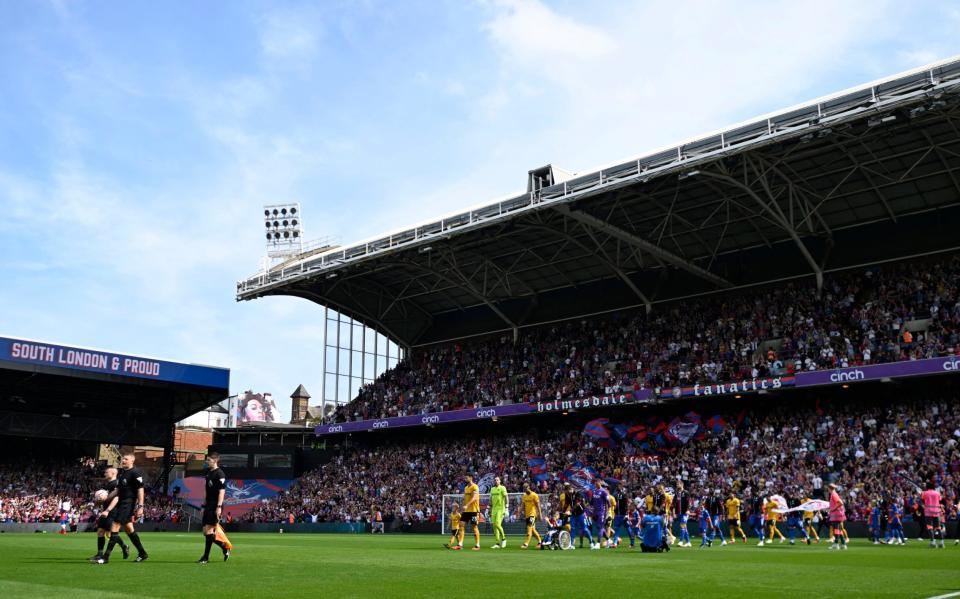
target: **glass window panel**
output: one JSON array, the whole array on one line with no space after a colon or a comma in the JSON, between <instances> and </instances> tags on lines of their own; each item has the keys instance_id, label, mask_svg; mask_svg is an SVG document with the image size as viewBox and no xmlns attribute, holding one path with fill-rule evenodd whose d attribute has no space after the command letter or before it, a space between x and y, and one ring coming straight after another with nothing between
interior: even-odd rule
<instances>
[{"instance_id":1,"label":"glass window panel","mask_svg":"<svg viewBox=\"0 0 960 599\"><path fill-rule=\"evenodd\" d=\"M375 347L376 333L371 329L365 329L364 347L364 351L368 353L375 353Z\"/></svg>"},{"instance_id":2,"label":"glass window panel","mask_svg":"<svg viewBox=\"0 0 960 599\"><path fill-rule=\"evenodd\" d=\"M350 368L350 354L349 350L345 349L339 349L338 352L339 357L338 374L343 375L348 375Z\"/></svg>"},{"instance_id":3,"label":"glass window panel","mask_svg":"<svg viewBox=\"0 0 960 599\"><path fill-rule=\"evenodd\" d=\"M363 325L353 325L353 344L352 349L356 351L362 351L363 347Z\"/></svg>"},{"instance_id":4,"label":"glass window panel","mask_svg":"<svg viewBox=\"0 0 960 599\"><path fill-rule=\"evenodd\" d=\"M374 355L367 353L363 353L364 363L364 370L362 374L363 378L368 379L375 377L374 370Z\"/></svg>"},{"instance_id":5,"label":"glass window panel","mask_svg":"<svg viewBox=\"0 0 960 599\"><path fill-rule=\"evenodd\" d=\"M339 326L340 328L339 346L342 347L349 348L351 337L351 325L345 322L341 322Z\"/></svg>"},{"instance_id":6,"label":"glass window panel","mask_svg":"<svg viewBox=\"0 0 960 599\"><path fill-rule=\"evenodd\" d=\"M337 350L332 347L326 347L325 352L326 372L331 373L336 373L336 356Z\"/></svg>"},{"instance_id":7,"label":"glass window panel","mask_svg":"<svg viewBox=\"0 0 960 599\"><path fill-rule=\"evenodd\" d=\"M336 320L328 319L326 323L326 344L331 345L336 345L337 324Z\"/></svg>"},{"instance_id":8,"label":"glass window panel","mask_svg":"<svg viewBox=\"0 0 960 599\"><path fill-rule=\"evenodd\" d=\"M350 373L353 376L358 377L362 377L363 372L362 361L362 357L363 357L361 352L351 352L352 366Z\"/></svg>"},{"instance_id":9,"label":"glass window panel","mask_svg":"<svg viewBox=\"0 0 960 599\"><path fill-rule=\"evenodd\" d=\"M377 343L377 354L381 356L386 357L387 351L388 341L386 337L379 335Z\"/></svg>"},{"instance_id":10,"label":"glass window panel","mask_svg":"<svg viewBox=\"0 0 960 599\"><path fill-rule=\"evenodd\" d=\"M325 378L324 396L327 401L336 401L336 374L327 374Z\"/></svg>"},{"instance_id":11,"label":"glass window panel","mask_svg":"<svg viewBox=\"0 0 960 599\"><path fill-rule=\"evenodd\" d=\"M338 393L338 402L345 403L351 400L353 396L349 377L345 376L339 376L338 379L339 384Z\"/></svg>"}]
</instances>

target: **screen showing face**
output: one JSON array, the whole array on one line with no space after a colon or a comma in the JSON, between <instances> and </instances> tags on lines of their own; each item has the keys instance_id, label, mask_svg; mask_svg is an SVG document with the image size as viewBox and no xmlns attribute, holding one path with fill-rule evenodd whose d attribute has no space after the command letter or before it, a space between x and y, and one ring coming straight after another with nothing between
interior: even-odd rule
<instances>
[{"instance_id":1,"label":"screen showing face","mask_svg":"<svg viewBox=\"0 0 960 599\"><path fill-rule=\"evenodd\" d=\"M265 422L269 423L278 422L285 422L284 415L275 401L270 395L252 394L240 399L236 408L237 421L239 424Z\"/></svg>"}]
</instances>

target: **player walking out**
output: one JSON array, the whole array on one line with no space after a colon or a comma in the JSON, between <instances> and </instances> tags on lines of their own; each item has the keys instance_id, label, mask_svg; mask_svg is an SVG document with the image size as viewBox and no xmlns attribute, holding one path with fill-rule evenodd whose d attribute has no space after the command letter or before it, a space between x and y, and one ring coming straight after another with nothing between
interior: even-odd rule
<instances>
[{"instance_id":1,"label":"player walking out","mask_svg":"<svg viewBox=\"0 0 960 599\"><path fill-rule=\"evenodd\" d=\"M672 519L673 503L675 499L675 495L671 495L668 489L662 483L658 487L659 494L662 501L661 512L663 521L664 529L669 545L675 544L677 540L672 531Z\"/></svg>"},{"instance_id":2,"label":"player walking out","mask_svg":"<svg viewBox=\"0 0 960 599\"><path fill-rule=\"evenodd\" d=\"M465 535L466 525L470 524L475 540L475 544L472 550L476 551L480 551L480 537L478 524L480 507L479 498L479 489L478 485L474 483L472 475L468 474L465 476L466 484L464 491L464 508L460 523L459 545L462 547L463 540Z\"/></svg>"},{"instance_id":3,"label":"player walking out","mask_svg":"<svg viewBox=\"0 0 960 599\"><path fill-rule=\"evenodd\" d=\"M751 511L749 521L752 531L760 540L758 544L762 547L765 535L764 530L765 526L764 517L764 505L763 498L758 494L751 498Z\"/></svg>"},{"instance_id":4,"label":"player walking out","mask_svg":"<svg viewBox=\"0 0 960 599\"><path fill-rule=\"evenodd\" d=\"M902 517L902 508L899 506L900 500L899 496L890 502L888 522L889 522L888 533L889 536L887 540L888 544L896 544L903 545L906 539L903 532Z\"/></svg>"},{"instance_id":5,"label":"player walking out","mask_svg":"<svg viewBox=\"0 0 960 599\"><path fill-rule=\"evenodd\" d=\"M577 493L574 499L573 512L573 534L579 536L579 542L580 548L583 548L583 539L585 535L588 539L589 547L593 548L594 541L590 527L587 522L586 508L584 499L582 495Z\"/></svg>"},{"instance_id":6,"label":"player walking out","mask_svg":"<svg viewBox=\"0 0 960 599\"><path fill-rule=\"evenodd\" d=\"M590 549L599 549L606 546L606 519L609 508L609 497L608 493L604 487L604 483L600 481L593 493L593 511L592 516L593 520L593 524L598 529L594 538L595 542Z\"/></svg>"},{"instance_id":7,"label":"player walking out","mask_svg":"<svg viewBox=\"0 0 960 599\"><path fill-rule=\"evenodd\" d=\"M573 513L574 495L571 484L567 482L563 484L559 499L559 510L562 529L570 533L572 532L571 519Z\"/></svg>"},{"instance_id":8,"label":"player walking out","mask_svg":"<svg viewBox=\"0 0 960 599\"><path fill-rule=\"evenodd\" d=\"M769 497L764 504L765 518L765 522L769 536L766 540L766 544L772 544L775 536L779 536L780 543L784 543L785 537L779 529L777 525L780 518L780 514L774 511L780 507L778 503ZM762 547L763 541L760 544Z\"/></svg>"},{"instance_id":9,"label":"player walking out","mask_svg":"<svg viewBox=\"0 0 960 599\"><path fill-rule=\"evenodd\" d=\"M459 543L459 538L461 514L458 503L453 503L450 518L450 523L451 537L448 543L444 545L447 548L453 550L461 550L462 548Z\"/></svg>"},{"instance_id":10,"label":"player walking out","mask_svg":"<svg viewBox=\"0 0 960 599\"><path fill-rule=\"evenodd\" d=\"M837 491L837 484L829 484L830 491L829 508L829 519L833 536L833 542L830 549L838 549L847 550L846 538L843 533L843 522L846 520L844 502Z\"/></svg>"},{"instance_id":11,"label":"player walking out","mask_svg":"<svg viewBox=\"0 0 960 599\"><path fill-rule=\"evenodd\" d=\"M502 524L503 518L508 509L508 497L506 488L501 483L501 478L498 476L494 478L494 485L490 490L490 509L491 523L495 539L495 543L492 549L506 548L506 539Z\"/></svg>"},{"instance_id":12,"label":"player walking out","mask_svg":"<svg viewBox=\"0 0 960 599\"><path fill-rule=\"evenodd\" d=\"M924 522L926 527L930 534L930 548L938 547L943 549L944 543L943 532L941 526L941 494L936 490L934 482L930 481L921 495L921 499L923 506Z\"/></svg>"},{"instance_id":13,"label":"player walking out","mask_svg":"<svg viewBox=\"0 0 960 599\"><path fill-rule=\"evenodd\" d=\"M536 537L538 546L543 542L535 527L537 520L543 520L542 516L539 497L530 487L529 483L524 483L524 493L521 500L521 505L527 528L527 533L525 542L519 547L526 550L532 537Z\"/></svg>"},{"instance_id":14,"label":"player walking out","mask_svg":"<svg viewBox=\"0 0 960 599\"><path fill-rule=\"evenodd\" d=\"M747 538L741 526L741 516L740 512L741 502L735 495L733 491L731 491L728 498L725 503L727 514L728 525L730 533L731 543L736 543L736 535L739 534L743 543L747 543Z\"/></svg>"},{"instance_id":15,"label":"player walking out","mask_svg":"<svg viewBox=\"0 0 960 599\"><path fill-rule=\"evenodd\" d=\"M715 532L713 523L709 508L708 507L708 498L705 498L701 504L699 514L699 526L702 536L701 549L705 546L712 547Z\"/></svg>"},{"instance_id":16,"label":"player walking out","mask_svg":"<svg viewBox=\"0 0 960 599\"><path fill-rule=\"evenodd\" d=\"M142 472L134 466L135 458L134 453L126 453L122 458L121 463L122 471L119 475L117 489L110 499L108 507L100 516L106 516L115 513L112 533L105 554L95 562L99 564L106 564L115 545L119 543L119 533L122 527L133 545L139 551L135 562L142 562L148 560L148 555L142 545L134 526L134 519L142 518L144 502L144 489Z\"/></svg>"},{"instance_id":17,"label":"player walking out","mask_svg":"<svg viewBox=\"0 0 960 599\"><path fill-rule=\"evenodd\" d=\"M722 520L725 514L725 507L723 498L722 498L720 489L715 489L714 494L708 500L714 534L720 538L721 542L721 546L725 546L727 543L723 533Z\"/></svg>"},{"instance_id":18,"label":"player walking out","mask_svg":"<svg viewBox=\"0 0 960 599\"><path fill-rule=\"evenodd\" d=\"M683 483L679 482L677 486L677 490L673 500L673 506L679 522L679 546L684 547L690 547L691 545L688 524L690 505L689 494L685 489ZM669 529L669 519L667 525Z\"/></svg>"},{"instance_id":19,"label":"player walking out","mask_svg":"<svg viewBox=\"0 0 960 599\"><path fill-rule=\"evenodd\" d=\"M229 560L231 547L228 542L221 541L216 538L217 529L221 518L225 492L225 473L218 467L219 453L211 452L206 459L208 470L205 480L205 500L202 521L205 544L204 553L197 563L202 564L208 564L211 547L215 544L223 551L223 561Z\"/></svg>"},{"instance_id":20,"label":"player walking out","mask_svg":"<svg viewBox=\"0 0 960 599\"><path fill-rule=\"evenodd\" d=\"M111 536L114 522L109 513L105 510L99 514L97 521L97 553L91 558L91 561L96 561L103 557L104 548L107 541ZM118 485L117 476L118 472L116 467L111 466L106 468L105 472L106 482L104 488L108 493L107 499L103 503L104 507L110 504L112 494L116 491ZM123 557L126 560L129 556L129 548L117 534L117 542L120 546Z\"/></svg>"}]
</instances>

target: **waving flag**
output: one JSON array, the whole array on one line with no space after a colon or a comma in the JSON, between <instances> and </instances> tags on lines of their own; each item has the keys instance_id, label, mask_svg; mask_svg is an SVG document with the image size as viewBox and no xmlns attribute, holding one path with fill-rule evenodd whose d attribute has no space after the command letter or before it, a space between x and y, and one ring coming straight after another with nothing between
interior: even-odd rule
<instances>
[{"instance_id":1,"label":"waving flag","mask_svg":"<svg viewBox=\"0 0 960 599\"><path fill-rule=\"evenodd\" d=\"M613 434L616 439L623 440L627 438L629 429L628 425L624 424L615 424L609 427Z\"/></svg>"},{"instance_id":2,"label":"waving flag","mask_svg":"<svg viewBox=\"0 0 960 599\"><path fill-rule=\"evenodd\" d=\"M829 502L822 500L811 500L793 508L785 509L787 508L776 508L772 511L779 513L785 513L801 511L805 511L814 512L829 509Z\"/></svg>"},{"instance_id":3,"label":"waving flag","mask_svg":"<svg viewBox=\"0 0 960 599\"><path fill-rule=\"evenodd\" d=\"M768 498L779 506L774 510L776 511L784 510L784 512L788 510L788 505L786 499L780 495L772 495Z\"/></svg>"},{"instance_id":4,"label":"waving flag","mask_svg":"<svg viewBox=\"0 0 960 599\"><path fill-rule=\"evenodd\" d=\"M527 459L528 467L530 471L531 477L534 481L539 482L549 480L551 477L547 470L546 462L544 457L528 454Z\"/></svg>"},{"instance_id":5,"label":"waving flag","mask_svg":"<svg viewBox=\"0 0 960 599\"><path fill-rule=\"evenodd\" d=\"M627 434L628 439L638 444L643 442L647 436L647 427L642 424L639 424L628 427Z\"/></svg>"},{"instance_id":6,"label":"waving flag","mask_svg":"<svg viewBox=\"0 0 960 599\"><path fill-rule=\"evenodd\" d=\"M609 423L609 419L605 418L598 418L588 422L585 426L583 432L584 435L597 439L610 439L610 432L607 427Z\"/></svg>"},{"instance_id":7,"label":"waving flag","mask_svg":"<svg viewBox=\"0 0 960 599\"><path fill-rule=\"evenodd\" d=\"M728 426L726 421L723 416L715 415L706 421L706 429L713 434L720 434L724 432Z\"/></svg>"},{"instance_id":8,"label":"waving flag","mask_svg":"<svg viewBox=\"0 0 960 599\"><path fill-rule=\"evenodd\" d=\"M700 415L694 412L690 412L683 416L675 418L668 427L665 436L668 441L681 444L686 444L691 440L702 434Z\"/></svg>"},{"instance_id":9,"label":"waving flag","mask_svg":"<svg viewBox=\"0 0 960 599\"><path fill-rule=\"evenodd\" d=\"M487 473L480 478L477 482L478 487L481 494L488 493L493 486L494 482L495 474L493 473Z\"/></svg>"},{"instance_id":10,"label":"waving flag","mask_svg":"<svg viewBox=\"0 0 960 599\"><path fill-rule=\"evenodd\" d=\"M599 478L599 473L592 467L583 463L579 459L576 462L561 473L560 479L571 482L571 484L579 489L592 494L595 487L595 479Z\"/></svg>"}]
</instances>

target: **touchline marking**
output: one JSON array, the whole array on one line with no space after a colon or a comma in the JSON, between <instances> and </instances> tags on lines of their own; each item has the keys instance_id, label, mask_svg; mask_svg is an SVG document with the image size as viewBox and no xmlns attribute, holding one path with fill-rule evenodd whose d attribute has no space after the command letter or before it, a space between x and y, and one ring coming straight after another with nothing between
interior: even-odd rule
<instances>
[{"instance_id":1,"label":"touchline marking","mask_svg":"<svg viewBox=\"0 0 960 599\"><path fill-rule=\"evenodd\" d=\"M954 592L946 594L930 597L926 599L945 599L953 597L957 597L960 596L960 592Z\"/></svg>"}]
</instances>

